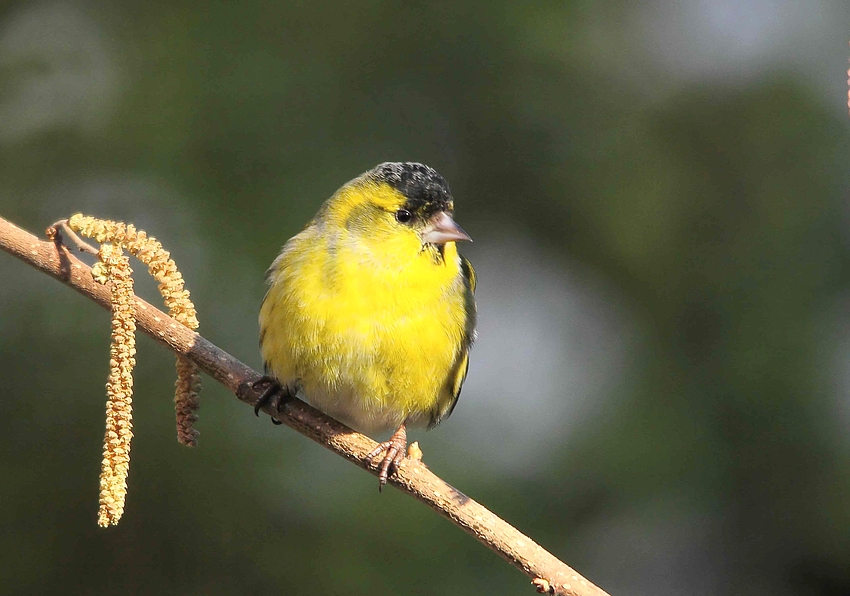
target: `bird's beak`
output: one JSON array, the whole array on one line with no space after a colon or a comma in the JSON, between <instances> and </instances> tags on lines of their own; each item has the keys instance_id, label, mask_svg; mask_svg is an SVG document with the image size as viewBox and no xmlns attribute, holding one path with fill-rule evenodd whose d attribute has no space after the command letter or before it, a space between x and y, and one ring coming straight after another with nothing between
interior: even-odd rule
<instances>
[{"instance_id":1,"label":"bird's beak","mask_svg":"<svg viewBox=\"0 0 850 596\"><path fill-rule=\"evenodd\" d=\"M421 235L423 242L431 244L444 244L450 241L473 241L470 237L452 218L448 213L441 211L430 218Z\"/></svg>"}]
</instances>

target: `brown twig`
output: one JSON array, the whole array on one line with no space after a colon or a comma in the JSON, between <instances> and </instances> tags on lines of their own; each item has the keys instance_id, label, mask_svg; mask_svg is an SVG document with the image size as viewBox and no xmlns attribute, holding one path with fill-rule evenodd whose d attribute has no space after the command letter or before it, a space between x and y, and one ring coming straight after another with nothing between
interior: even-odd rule
<instances>
[{"instance_id":1,"label":"brown twig","mask_svg":"<svg viewBox=\"0 0 850 596\"><path fill-rule=\"evenodd\" d=\"M549 594L571 596L606 596L606 593L507 523L430 472L421 461L406 458L389 482L421 501L469 533L531 578L535 587ZM208 374L234 392L240 400L252 405L258 396L248 385L260 376L257 372L136 296L137 327L179 355L184 355ZM87 265L79 260L57 241L43 241L0 217L0 248L38 269L65 283L104 307L109 308L109 289L95 282ZM263 410L287 425L373 474L377 474L377 470L366 456L377 445L373 440L348 428L301 401L293 400L283 405L279 413L268 407Z\"/></svg>"}]
</instances>

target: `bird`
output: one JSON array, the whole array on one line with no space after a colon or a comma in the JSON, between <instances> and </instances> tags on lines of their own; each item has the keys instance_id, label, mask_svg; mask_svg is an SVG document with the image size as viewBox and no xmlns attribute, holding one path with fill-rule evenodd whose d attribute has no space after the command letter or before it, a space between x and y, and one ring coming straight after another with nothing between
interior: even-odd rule
<instances>
[{"instance_id":1,"label":"bird","mask_svg":"<svg viewBox=\"0 0 850 596\"><path fill-rule=\"evenodd\" d=\"M434 168L415 162L385 162L344 184L324 203L302 231L287 241L266 273L267 290L259 315L261 353L265 364L265 388L255 405L255 414L272 400L277 410L289 399L298 397L355 430L368 434L393 432L389 440L381 443L367 456L379 472L380 490L407 454L407 427L435 427L453 412L468 372L470 350L476 335L475 271L469 261L459 254L455 243L472 239L454 220L454 199L447 182Z\"/></svg>"}]
</instances>

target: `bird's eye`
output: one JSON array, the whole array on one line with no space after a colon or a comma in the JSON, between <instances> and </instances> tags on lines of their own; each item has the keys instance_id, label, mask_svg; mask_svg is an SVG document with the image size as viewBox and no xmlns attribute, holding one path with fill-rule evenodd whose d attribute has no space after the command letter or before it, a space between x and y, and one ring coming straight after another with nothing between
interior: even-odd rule
<instances>
[{"instance_id":1,"label":"bird's eye","mask_svg":"<svg viewBox=\"0 0 850 596\"><path fill-rule=\"evenodd\" d=\"M413 216L412 216L411 212L405 209L399 209L395 214L396 220L400 223L404 224L410 222Z\"/></svg>"}]
</instances>

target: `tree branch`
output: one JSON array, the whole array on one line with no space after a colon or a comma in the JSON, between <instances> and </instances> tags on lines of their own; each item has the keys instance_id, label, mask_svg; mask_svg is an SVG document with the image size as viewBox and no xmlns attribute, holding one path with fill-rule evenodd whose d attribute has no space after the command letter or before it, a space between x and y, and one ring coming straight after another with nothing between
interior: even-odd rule
<instances>
[{"instance_id":1,"label":"tree branch","mask_svg":"<svg viewBox=\"0 0 850 596\"><path fill-rule=\"evenodd\" d=\"M510 525L430 472L422 462L405 458L390 480L391 484L421 501L469 533L531 578L540 592L569 596L608 596L604 592ZM204 371L232 391L242 401L252 406L258 396L245 384L258 378L260 374L151 305L136 296L137 327L178 354L185 355ZM89 266L79 260L61 243L42 240L0 217L0 247L23 261L66 284L106 308L110 308L109 289L93 280ZM299 400L293 400L283 405L279 413L268 407L263 410L295 430L373 474L378 473L366 456L377 444L371 439L352 430Z\"/></svg>"}]
</instances>

